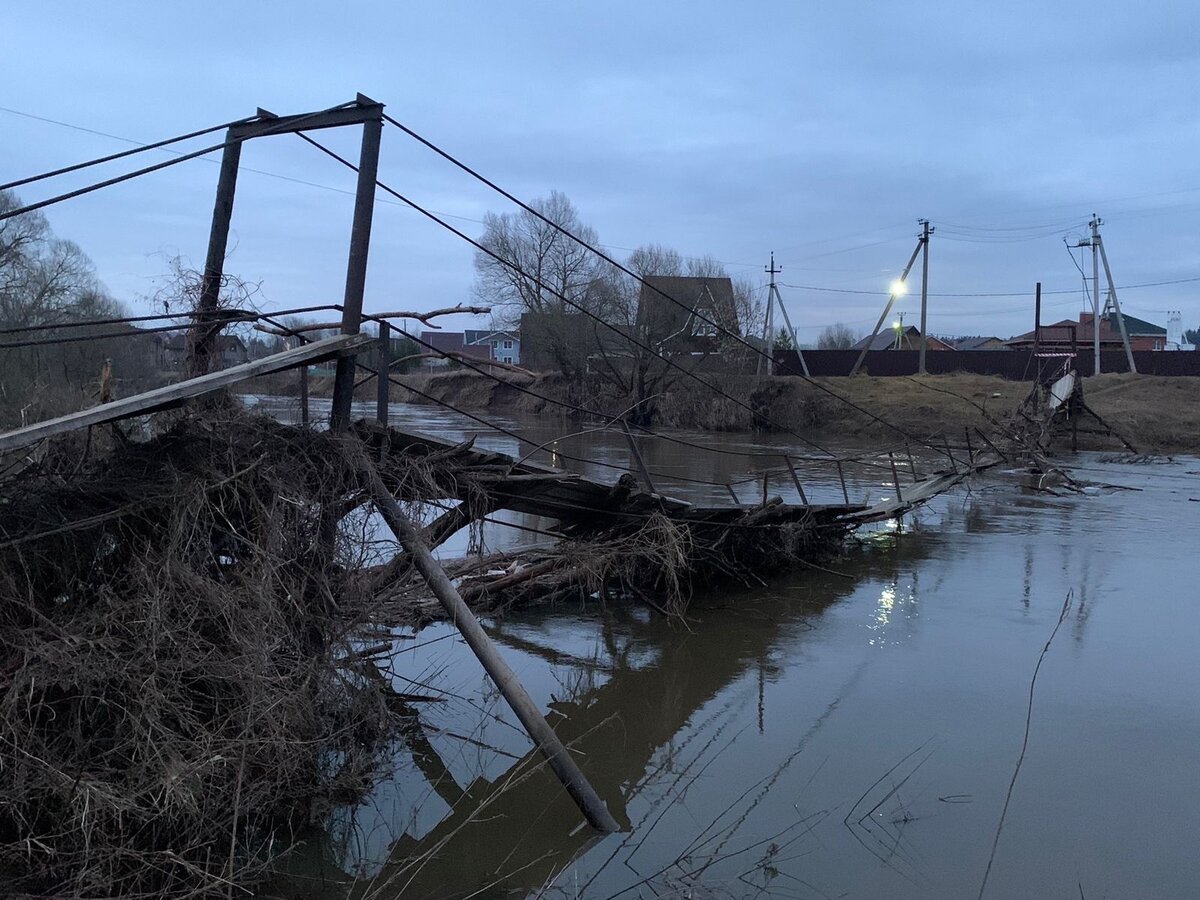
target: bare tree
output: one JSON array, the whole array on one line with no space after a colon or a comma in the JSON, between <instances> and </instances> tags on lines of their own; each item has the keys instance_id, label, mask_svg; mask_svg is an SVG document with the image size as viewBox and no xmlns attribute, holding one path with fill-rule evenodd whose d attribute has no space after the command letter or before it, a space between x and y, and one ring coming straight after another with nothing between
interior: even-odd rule
<instances>
[{"instance_id":1,"label":"bare tree","mask_svg":"<svg viewBox=\"0 0 1200 900\"><path fill-rule=\"evenodd\" d=\"M589 287L599 271L599 258L551 225L525 210L512 213L484 215L485 228L480 243L504 262L481 251L475 253L475 293L494 309L501 311L501 318L511 324L524 312L564 314L571 307L562 297L581 304L587 299ZM530 206L555 224L590 244L598 243L597 231L582 222L575 207L564 194L553 190L549 197L532 201Z\"/></svg>"},{"instance_id":2,"label":"bare tree","mask_svg":"<svg viewBox=\"0 0 1200 900\"><path fill-rule=\"evenodd\" d=\"M858 340L857 334L843 323L838 322L825 328L818 338L817 348L821 350L838 349L851 349Z\"/></svg>"},{"instance_id":3,"label":"bare tree","mask_svg":"<svg viewBox=\"0 0 1200 900\"><path fill-rule=\"evenodd\" d=\"M109 297L96 278L91 261L75 243L55 237L45 217L38 211L0 221L0 322L9 327L55 324L72 319L119 315L119 305ZM0 212L8 212L23 205L14 192L0 192Z\"/></svg>"}]
</instances>

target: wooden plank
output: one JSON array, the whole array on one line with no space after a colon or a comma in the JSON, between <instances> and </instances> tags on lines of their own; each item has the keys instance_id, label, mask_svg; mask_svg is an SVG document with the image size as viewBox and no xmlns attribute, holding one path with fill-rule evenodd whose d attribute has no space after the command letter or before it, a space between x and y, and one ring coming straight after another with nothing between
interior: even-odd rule
<instances>
[{"instance_id":1,"label":"wooden plank","mask_svg":"<svg viewBox=\"0 0 1200 900\"><path fill-rule=\"evenodd\" d=\"M204 395L252 378L322 361L362 347L374 340L369 334L354 334L331 337L247 363L180 382L11 431L0 435L0 453L11 451L53 436L86 427L111 422L176 406L189 399Z\"/></svg>"}]
</instances>

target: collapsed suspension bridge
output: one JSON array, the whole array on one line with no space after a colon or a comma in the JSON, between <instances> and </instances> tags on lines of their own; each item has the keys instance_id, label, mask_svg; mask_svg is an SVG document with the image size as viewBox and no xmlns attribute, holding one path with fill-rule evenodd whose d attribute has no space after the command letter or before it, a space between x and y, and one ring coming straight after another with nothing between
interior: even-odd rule
<instances>
[{"instance_id":1,"label":"collapsed suspension bridge","mask_svg":"<svg viewBox=\"0 0 1200 900\"><path fill-rule=\"evenodd\" d=\"M862 524L897 517L1002 460L1004 455L984 434L978 447L931 447L946 463L920 475L908 454L910 479L902 479L895 452L852 457L836 454L785 423L764 422L816 452L805 461L827 465L841 488L841 503L811 503L791 454L777 453L763 478L760 502L744 504L730 486L730 503L701 505L671 496L661 486L662 479L698 480L650 471L640 456L632 429L715 453L730 452L654 432L644 423L549 398L516 374L468 360L458 360L474 372L603 422L598 428L619 430L630 442L630 466L587 460L622 472L613 484L531 460L535 451L518 458L389 427L390 385L421 393L392 374L386 341L396 319L489 311L483 307L379 314L364 313L363 302L376 189L395 197L661 363L720 398L764 417L689 364L617 327L378 180L380 139L385 121L556 230L754 354L767 355L742 335L664 292L383 112L382 105L360 95L356 100L320 111L282 117L260 110L255 116L2 185L5 190L136 155L224 129L223 142L9 211L0 222L220 150L222 158L201 290L195 308L182 316L138 317L85 323L94 326L145 320L188 319L186 378L176 383L0 434L0 450L17 470L36 471L46 440L185 405L267 374L298 370L326 360L336 363L328 436L352 473L321 506L313 536L313 559L329 560L340 521L362 505L371 504L402 548L394 559L363 574L374 594L405 598L415 605L436 603L458 628L591 825L604 832L620 826L495 648L471 609L572 596L633 596L662 607L661 597L684 597L692 585L722 577L749 580L773 569L809 564ZM343 302L318 308L340 312L339 336L314 340L279 319L297 310L265 313L223 307L222 286L242 146L247 140L294 133L356 172L357 183ZM491 518L500 509L540 516L551 523L539 531L557 543L532 555L441 564L430 552L454 534L483 521L522 527ZM138 507L101 505L37 521L24 533L0 533L0 552L62 535L113 528ZM225 327L249 324L296 338L298 346L249 363L213 372L214 341ZM7 329L0 350L93 338L69 332L77 323ZM844 471L855 466L887 477L895 496L874 504L852 502ZM362 143L357 165L317 143L307 131L361 125ZM352 403L359 369L377 381L377 421L352 423ZM804 374L791 372L885 426L909 447L928 444ZM368 367L359 358L375 339L361 330L367 320L380 324L376 366ZM771 479L795 489L800 503L788 503L771 490ZM288 442L289 425L264 430L262 442ZM257 463L250 462L217 485L240 478ZM486 427L514 434L474 414L463 413ZM237 556L223 544L222 558ZM437 512L429 523L419 513Z\"/></svg>"}]
</instances>

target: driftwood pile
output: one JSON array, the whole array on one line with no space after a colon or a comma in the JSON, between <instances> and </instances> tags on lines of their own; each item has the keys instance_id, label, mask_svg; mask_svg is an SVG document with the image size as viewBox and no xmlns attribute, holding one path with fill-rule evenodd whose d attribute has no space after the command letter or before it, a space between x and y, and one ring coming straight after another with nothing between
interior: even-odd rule
<instances>
[{"instance_id":1,"label":"driftwood pile","mask_svg":"<svg viewBox=\"0 0 1200 900\"><path fill-rule=\"evenodd\" d=\"M681 611L695 581L727 577L749 580L836 546L845 528L820 511L799 517L775 501L757 509L700 514L660 504L656 513L627 480L611 488L581 486L469 448L415 448L390 434L360 429L343 436L288 426L237 409L209 409L202 414L159 416L156 437L135 442L106 427L62 437L0 477L0 893L6 896L214 896L254 881L300 830L370 786L379 761L404 731L395 718L407 708L371 662L371 628L432 618L428 590L378 526L362 476L364 457L435 543L506 494L508 502L545 500L564 488L607 492L561 522L543 548L510 555L469 558L448 568L469 603L488 610L572 598L638 597L668 613ZM423 510L454 505L434 520Z\"/></svg>"}]
</instances>

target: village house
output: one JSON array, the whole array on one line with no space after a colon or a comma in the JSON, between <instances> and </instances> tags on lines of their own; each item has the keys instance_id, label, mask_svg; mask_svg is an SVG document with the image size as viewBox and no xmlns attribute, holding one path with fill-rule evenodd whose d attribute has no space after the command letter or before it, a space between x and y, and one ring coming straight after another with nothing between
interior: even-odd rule
<instances>
[{"instance_id":1,"label":"village house","mask_svg":"<svg viewBox=\"0 0 1200 900\"><path fill-rule=\"evenodd\" d=\"M1040 327L1039 347L1048 352L1068 352L1074 348L1086 349L1094 345L1093 316L1092 312L1082 312L1078 321L1069 319ZM1124 320L1132 351L1165 350L1167 341L1167 328L1124 314ZM1122 350L1124 346L1119 322L1114 311L1101 315L1099 331L1101 350ZM1034 343L1034 332L1030 331L1010 339L1006 344L1009 349L1026 350L1031 349Z\"/></svg>"},{"instance_id":2,"label":"village house","mask_svg":"<svg viewBox=\"0 0 1200 900\"><path fill-rule=\"evenodd\" d=\"M655 349L679 353L710 353L717 349L721 328L739 335L740 330L732 283L729 277L651 276L644 277L639 296L637 318L638 330Z\"/></svg>"},{"instance_id":3,"label":"village house","mask_svg":"<svg viewBox=\"0 0 1200 900\"><path fill-rule=\"evenodd\" d=\"M521 364L521 339L519 330L465 330L464 335L464 345L471 347L487 347L491 360L512 364Z\"/></svg>"},{"instance_id":4,"label":"village house","mask_svg":"<svg viewBox=\"0 0 1200 900\"><path fill-rule=\"evenodd\" d=\"M895 327L883 330L872 339L868 336L857 342L852 349L860 351L869 345L871 351L882 350L919 350L921 345L921 331L915 326L909 326L902 329ZM955 350L954 346L936 337L931 335L926 337L926 346L928 350Z\"/></svg>"},{"instance_id":5,"label":"village house","mask_svg":"<svg viewBox=\"0 0 1200 900\"><path fill-rule=\"evenodd\" d=\"M958 338L954 343L954 348L958 351L1000 351L1009 349L1004 339L997 336L969 336Z\"/></svg>"}]
</instances>

